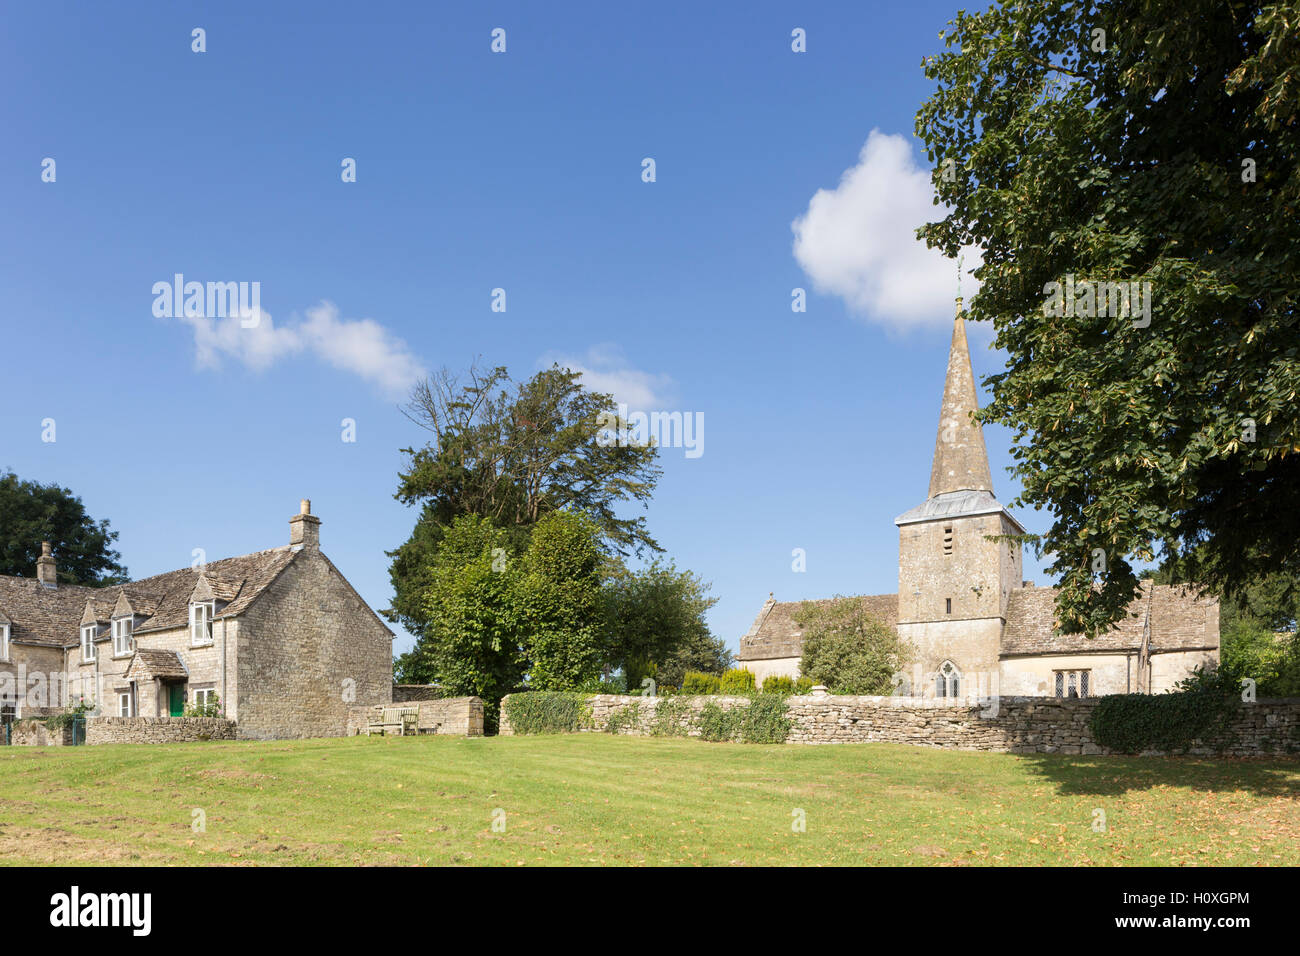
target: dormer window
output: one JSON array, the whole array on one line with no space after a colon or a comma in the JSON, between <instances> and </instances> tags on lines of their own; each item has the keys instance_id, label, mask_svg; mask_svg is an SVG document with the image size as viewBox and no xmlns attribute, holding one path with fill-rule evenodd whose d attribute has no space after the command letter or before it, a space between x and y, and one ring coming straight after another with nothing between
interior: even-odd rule
<instances>
[{"instance_id":1,"label":"dormer window","mask_svg":"<svg viewBox=\"0 0 1300 956\"><path fill-rule=\"evenodd\" d=\"M10 624L0 624L0 661L8 661L10 658Z\"/></svg>"},{"instance_id":2,"label":"dormer window","mask_svg":"<svg viewBox=\"0 0 1300 956\"><path fill-rule=\"evenodd\" d=\"M215 610L215 602L195 602L190 604L190 622L191 644L196 646L213 643L212 622Z\"/></svg>"},{"instance_id":3,"label":"dormer window","mask_svg":"<svg viewBox=\"0 0 1300 956\"><path fill-rule=\"evenodd\" d=\"M133 652L133 618L129 616L112 620L112 631L114 656L125 656Z\"/></svg>"},{"instance_id":4,"label":"dormer window","mask_svg":"<svg viewBox=\"0 0 1300 956\"><path fill-rule=\"evenodd\" d=\"M94 643L96 635L96 625L92 623L81 627L80 633L81 639L82 661L87 663L92 662L96 659L96 651Z\"/></svg>"}]
</instances>

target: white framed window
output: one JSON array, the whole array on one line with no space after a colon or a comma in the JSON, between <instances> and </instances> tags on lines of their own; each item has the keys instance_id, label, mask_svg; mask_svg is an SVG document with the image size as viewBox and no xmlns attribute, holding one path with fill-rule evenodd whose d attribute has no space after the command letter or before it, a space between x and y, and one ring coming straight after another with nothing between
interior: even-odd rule
<instances>
[{"instance_id":1,"label":"white framed window","mask_svg":"<svg viewBox=\"0 0 1300 956\"><path fill-rule=\"evenodd\" d=\"M128 691L118 692L118 706L119 712L118 716L123 717L131 717L135 715L132 712L132 694Z\"/></svg>"},{"instance_id":2,"label":"white framed window","mask_svg":"<svg viewBox=\"0 0 1300 956\"><path fill-rule=\"evenodd\" d=\"M198 689L194 690L193 701L196 707L205 707L210 705L214 702L216 694L214 688L208 688L204 689Z\"/></svg>"},{"instance_id":3,"label":"white framed window","mask_svg":"<svg viewBox=\"0 0 1300 956\"><path fill-rule=\"evenodd\" d=\"M133 617L126 617L112 620L112 632L114 656L124 656L133 652Z\"/></svg>"},{"instance_id":4,"label":"white framed window","mask_svg":"<svg viewBox=\"0 0 1300 956\"><path fill-rule=\"evenodd\" d=\"M210 644L213 640L212 633L212 621L214 614L215 602L197 602L190 604L190 628L192 645Z\"/></svg>"},{"instance_id":5,"label":"white framed window","mask_svg":"<svg viewBox=\"0 0 1300 956\"><path fill-rule=\"evenodd\" d=\"M10 657L10 624L0 624L0 661L8 661Z\"/></svg>"},{"instance_id":6,"label":"white framed window","mask_svg":"<svg viewBox=\"0 0 1300 956\"><path fill-rule=\"evenodd\" d=\"M94 639L96 635L96 625L90 624L82 627L80 632L81 636L82 662L93 662L96 658L96 652L94 643Z\"/></svg>"},{"instance_id":7,"label":"white framed window","mask_svg":"<svg viewBox=\"0 0 1300 956\"><path fill-rule=\"evenodd\" d=\"M939 698L957 698L960 694L961 675L959 671L951 661L945 661L941 666L935 676L935 696Z\"/></svg>"}]
</instances>

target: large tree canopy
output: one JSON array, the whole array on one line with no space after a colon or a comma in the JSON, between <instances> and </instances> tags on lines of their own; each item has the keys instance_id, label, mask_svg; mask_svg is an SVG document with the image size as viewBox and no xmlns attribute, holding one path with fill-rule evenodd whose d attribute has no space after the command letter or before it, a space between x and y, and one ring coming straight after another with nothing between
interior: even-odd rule
<instances>
[{"instance_id":1,"label":"large tree canopy","mask_svg":"<svg viewBox=\"0 0 1300 956\"><path fill-rule=\"evenodd\" d=\"M43 541L49 541L57 561L57 578L64 583L97 586L127 581L127 569L118 562L122 555L111 547L119 535L110 529L108 520L96 521L87 514L82 501L69 490L52 483L47 485L21 480L12 472L0 474L0 574L33 578Z\"/></svg>"},{"instance_id":2,"label":"large tree canopy","mask_svg":"<svg viewBox=\"0 0 1300 956\"><path fill-rule=\"evenodd\" d=\"M723 639L712 636L706 620L706 614L718 599L709 595L709 585L690 571L679 571L672 563L655 562L635 573L616 563L612 569L604 591L604 626L607 666L622 670L629 690L639 689L647 676L664 686L679 686L688 670L716 673L730 667L731 655Z\"/></svg>"},{"instance_id":3,"label":"large tree canopy","mask_svg":"<svg viewBox=\"0 0 1300 956\"><path fill-rule=\"evenodd\" d=\"M402 449L410 456L408 468L399 476L398 500L422 507L411 537L393 553L390 574L396 595L388 616L418 635L429 621L423 597L434 555L447 528L461 515L479 515L505 531L514 550L524 551L529 529L546 515L564 509L582 513L593 521L604 549L617 554L660 550L646 529L644 516L622 516L619 508L649 501L660 473L654 445L621 444L600 440L617 408L611 396L584 389L577 373L554 366L521 383L513 383L504 367L486 373L471 367L464 385L447 371L415 387L407 416L431 433L432 440L421 449Z\"/></svg>"},{"instance_id":4,"label":"large tree canopy","mask_svg":"<svg viewBox=\"0 0 1300 956\"><path fill-rule=\"evenodd\" d=\"M1059 622L1064 630L1094 633L1118 619L1137 590L1136 562L1186 554L1193 577L1229 595L1265 573L1300 569L1300 203L1300 5L1211 0L1125 0L1088 3L1030 0L957 17L943 35L948 50L924 61L925 74L939 87L917 114L916 131L927 145L939 201L951 211L920 234L951 257L970 244L983 250L971 318L992 321L1008 368L988 379L994 399L981 416L1012 428L1022 504L1048 509L1054 522L1037 543L1054 558L1049 570L1060 577ZM1150 315L1107 314L1084 298L1060 315L1049 284L1070 279L1151 283Z\"/></svg>"}]
</instances>

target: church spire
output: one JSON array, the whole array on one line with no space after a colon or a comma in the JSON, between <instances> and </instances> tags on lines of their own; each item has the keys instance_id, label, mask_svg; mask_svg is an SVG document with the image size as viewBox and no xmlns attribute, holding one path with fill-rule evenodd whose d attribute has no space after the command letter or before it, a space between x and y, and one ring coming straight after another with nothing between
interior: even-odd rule
<instances>
[{"instance_id":1,"label":"church spire","mask_svg":"<svg viewBox=\"0 0 1300 956\"><path fill-rule=\"evenodd\" d=\"M989 464L980 424L971 420L971 416L978 408L975 384L968 348L962 311L962 300L958 297L939 426L928 497L956 491L973 490L993 491Z\"/></svg>"}]
</instances>

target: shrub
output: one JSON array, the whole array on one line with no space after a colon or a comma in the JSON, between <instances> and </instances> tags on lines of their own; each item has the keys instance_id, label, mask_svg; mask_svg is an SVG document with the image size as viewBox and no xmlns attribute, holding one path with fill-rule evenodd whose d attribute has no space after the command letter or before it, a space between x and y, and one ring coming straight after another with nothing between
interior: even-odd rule
<instances>
[{"instance_id":1,"label":"shrub","mask_svg":"<svg viewBox=\"0 0 1300 956\"><path fill-rule=\"evenodd\" d=\"M629 693L625 677L619 673L607 679L599 678L591 678L585 681L577 688L578 692L586 694L597 694L624 695Z\"/></svg>"},{"instance_id":2,"label":"shrub","mask_svg":"<svg viewBox=\"0 0 1300 956\"><path fill-rule=\"evenodd\" d=\"M618 734L627 729L634 728L638 725L640 716L640 701L634 701L625 707L611 713L608 717L605 730L612 734Z\"/></svg>"},{"instance_id":3,"label":"shrub","mask_svg":"<svg viewBox=\"0 0 1300 956\"><path fill-rule=\"evenodd\" d=\"M687 671L684 676L681 689L683 694L700 695L713 695L719 693L720 677L714 674L709 674L696 671Z\"/></svg>"},{"instance_id":4,"label":"shrub","mask_svg":"<svg viewBox=\"0 0 1300 956\"><path fill-rule=\"evenodd\" d=\"M814 682L810 677L804 676L800 676L794 683L794 693L798 695L805 695L811 692Z\"/></svg>"},{"instance_id":5,"label":"shrub","mask_svg":"<svg viewBox=\"0 0 1300 956\"><path fill-rule=\"evenodd\" d=\"M1257 695L1265 697L1283 697L1300 696L1300 634L1278 634L1264 622L1250 616L1241 616L1224 622L1221 634L1221 666L1241 677L1248 677L1257 681Z\"/></svg>"},{"instance_id":6,"label":"shrub","mask_svg":"<svg viewBox=\"0 0 1300 956\"><path fill-rule=\"evenodd\" d=\"M713 742L722 742L734 740L740 730L743 715L740 709L725 710L715 702L709 701L701 709L699 717L699 726L701 739Z\"/></svg>"},{"instance_id":7,"label":"shrub","mask_svg":"<svg viewBox=\"0 0 1300 956\"><path fill-rule=\"evenodd\" d=\"M743 669L731 669L723 673L720 678L717 693L724 695L743 695L752 694L756 688L755 676L750 670Z\"/></svg>"},{"instance_id":8,"label":"shrub","mask_svg":"<svg viewBox=\"0 0 1300 956\"><path fill-rule=\"evenodd\" d=\"M754 699L747 708L742 709L741 735L743 742L776 744L785 742L793 723L787 713L787 707L784 695L764 692Z\"/></svg>"},{"instance_id":9,"label":"shrub","mask_svg":"<svg viewBox=\"0 0 1300 956\"><path fill-rule=\"evenodd\" d=\"M551 734L576 732L590 726L592 713L587 695L571 692L534 691L509 695L504 702L504 708L510 724L516 734Z\"/></svg>"},{"instance_id":10,"label":"shrub","mask_svg":"<svg viewBox=\"0 0 1300 956\"><path fill-rule=\"evenodd\" d=\"M874 617L864 599L839 597L827 602L804 602L794 614L794 620L804 628L803 652L799 670L815 683L827 686L835 693L861 695L889 695L894 685L893 677L909 659L914 649L899 637L896 629Z\"/></svg>"},{"instance_id":11,"label":"shrub","mask_svg":"<svg viewBox=\"0 0 1300 956\"><path fill-rule=\"evenodd\" d=\"M683 696L658 700L654 721L651 727L651 736L683 737L688 736L691 728L690 724L691 708L690 701Z\"/></svg>"},{"instance_id":12,"label":"shrub","mask_svg":"<svg viewBox=\"0 0 1300 956\"><path fill-rule=\"evenodd\" d=\"M223 716L221 703L219 697L213 693L210 701L204 705L194 702L186 704L183 710L184 717L219 717Z\"/></svg>"},{"instance_id":13,"label":"shrub","mask_svg":"<svg viewBox=\"0 0 1300 956\"><path fill-rule=\"evenodd\" d=\"M1227 668L1209 669L1198 667L1192 676L1179 683L1176 691L1158 695L1132 694L1103 696L1093 711L1089 723L1093 739L1101 746L1124 753L1137 753L1148 750L1171 752L1186 751L1194 741L1208 742L1225 731L1230 720L1240 704L1240 682Z\"/></svg>"},{"instance_id":14,"label":"shrub","mask_svg":"<svg viewBox=\"0 0 1300 956\"><path fill-rule=\"evenodd\" d=\"M761 690L762 694L778 694L784 696L788 696L794 693L794 681L789 676L779 675L770 675L762 681Z\"/></svg>"}]
</instances>

